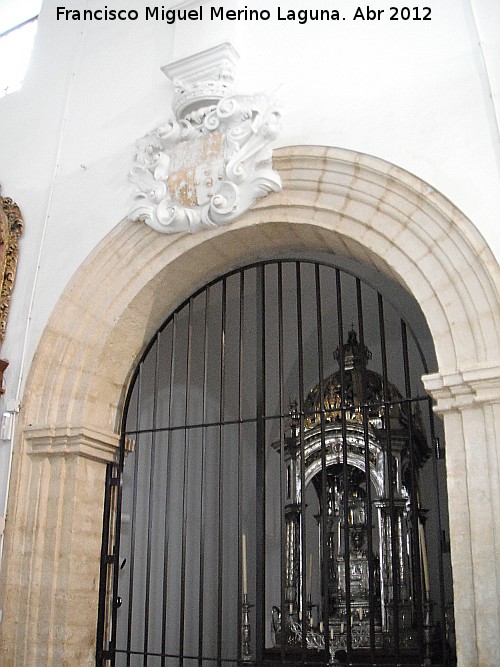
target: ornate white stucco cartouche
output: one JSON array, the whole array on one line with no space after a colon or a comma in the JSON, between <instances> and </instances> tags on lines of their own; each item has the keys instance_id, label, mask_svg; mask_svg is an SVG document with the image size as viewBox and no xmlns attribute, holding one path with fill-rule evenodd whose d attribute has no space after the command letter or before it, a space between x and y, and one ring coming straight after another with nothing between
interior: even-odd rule
<instances>
[{"instance_id":1,"label":"ornate white stucco cartouche","mask_svg":"<svg viewBox=\"0 0 500 667\"><path fill-rule=\"evenodd\" d=\"M230 222L242 214L260 197L281 189L280 176L272 169L270 144L277 135L280 127L280 114L274 102L264 95L232 95L231 91L237 54L229 44L223 44L171 64L162 69L173 82L175 91L172 107L175 115L167 123L157 128L137 143L138 150L129 179L136 185L135 204L128 217L132 220L142 220L159 232L170 233L220 225Z\"/></svg>"}]
</instances>

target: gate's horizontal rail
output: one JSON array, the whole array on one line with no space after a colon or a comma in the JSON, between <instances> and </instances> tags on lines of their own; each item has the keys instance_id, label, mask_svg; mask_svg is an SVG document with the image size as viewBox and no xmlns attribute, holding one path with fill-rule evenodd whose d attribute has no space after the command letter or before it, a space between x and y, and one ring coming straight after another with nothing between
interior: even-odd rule
<instances>
[{"instance_id":1,"label":"gate's horizontal rail","mask_svg":"<svg viewBox=\"0 0 500 667\"><path fill-rule=\"evenodd\" d=\"M130 437L130 436L163 432L182 431L193 429L204 429L225 426L249 424L256 423L258 417L252 417L243 419L230 419L221 421L203 422L199 422L192 424L184 424L173 426L158 427L146 429L132 429L125 431L125 436ZM360 404L359 409L391 407L404 404L429 401L429 397L427 395L411 398L405 398L383 402L376 402ZM290 418L289 412L280 414L266 415L262 418L267 421L286 419ZM315 415L319 416L330 411L325 409L324 411L308 411L307 416ZM335 411L343 411L347 412L352 410L352 406L338 407ZM301 413L304 417L304 413Z\"/></svg>"}]
</instances>

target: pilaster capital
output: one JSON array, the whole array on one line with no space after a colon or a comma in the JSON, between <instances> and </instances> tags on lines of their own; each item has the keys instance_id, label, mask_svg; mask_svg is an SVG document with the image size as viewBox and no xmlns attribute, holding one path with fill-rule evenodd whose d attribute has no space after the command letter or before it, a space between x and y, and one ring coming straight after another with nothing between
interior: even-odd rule
<instances>
[{"instance_id":1,"label":"pilaster capital","mask_svg":"<svg viewBox=\"0 0 500 667\"><path fill-rule=\"evenodd\" d=\"M115 461L120 439L118 434L110 432L105 433L91 428L83 427L34 427L30 426L23 431L27 444L27 454L34 456L69 456L74 455L106 463Z\"/></svg>"},{"instance_id":2,"label":"pilaster capital","mask_svg":"<svg viewBox=\"0 0 500 667\"><path fill-rule=\"evenodd\" d=\"M437 413L443 414L477 406L500 403L500 362L482 365L476 365L467 369L424 375L422 378L426 391L436 400L437 404L435 409Z\"/></svg>"}]
</instances>

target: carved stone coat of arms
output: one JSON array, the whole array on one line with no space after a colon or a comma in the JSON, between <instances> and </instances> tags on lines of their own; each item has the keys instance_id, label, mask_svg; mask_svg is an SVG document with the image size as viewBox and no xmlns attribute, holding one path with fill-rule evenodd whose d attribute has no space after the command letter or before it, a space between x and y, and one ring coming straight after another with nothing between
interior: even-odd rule
<instances>
[{"instance_id":1,"label":"carved stone coat of arms","mask_svg":"<svg viewBox=\"0 0 500 667\"><path fill-rule=\"evenodd\" d=\"M229 45L221 45L190 59L169 66L171 72L180 66L182 78L173 78L176 91L173 106L175 116L138 142L138 150L130 177L136 186L135 205L129 215L131 220L142 220L159 232L170 233L220 225L230 222L246 211L258 198L281 188L279 175L272 169L270 144L278 134L280 123L280 114L275 104L265 95L233 95L228 92L228 80L233 76L228 57L235 53Z\"/></svg>"}]
</instances>

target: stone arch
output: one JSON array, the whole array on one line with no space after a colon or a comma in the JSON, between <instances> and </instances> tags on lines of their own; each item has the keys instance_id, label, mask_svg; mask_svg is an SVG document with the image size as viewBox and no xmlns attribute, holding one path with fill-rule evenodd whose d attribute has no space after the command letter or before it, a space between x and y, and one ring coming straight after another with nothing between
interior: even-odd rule
<instances>
[{"instance_id":1,"label":"stone arch","mask_svg":"<svg viewBox=\"0 0 500 667\"><path fill-rule=\"evenodd\" d=\"M267 196L235 223L195 234L160 235L140 223L121 222L98 246L78 270L56 306L40 341L26 386L9 511L6 573L7 599L2 640L11 665L93 664L95 617L88 613L84 620L64 602L55 610L53 596L73 590L82 562L90 574L76 587L87 608L97 608L96 582L101 531L87 525L100 509L103 495L103 461L112 459L116 446L121 402L136 360L166 316L193 291L215 277L249 261L296 252L327 251L373 265L405 287L417 300L428 322L435 346L440 373L426 377L426 386L438 400L438 407L444 415L450 449L448 457L448 486L453 510L450 519L451 540L455 535L466 545L453 551L454 579L462 583L455 594L458 647L461 667L493 667L500 648L497 629L500 613L492 576L500 532L497 459L493 420L499 411L500 309L498 264L473 224L438 192L408 172L373 157L335 148L297 147L276 150L273 163L282 176L283 192ZM47 544L42 526L50 504L64 525L57 524L55 544ZM489 478L478 468L477 455L471 448L479 438L483 461L489 462ZM82 523L88 534L88 551L78 554L78 531ZM74 565L64 574L53 566L61 552ZM53 609L48 628L38 621L43 608ZM491 546L484 548L485 533L490 536ZM27 604L33 608L22 621Z\"/></svg>"},{"instance_id":2,"label":"stone arch","mask_svg":"<svg viewBox=\"0 0 500 667\"><path fill-rule=\"evenodd\" d=\"M267 197L235 224L196 234L159 235L143 225L122 222L96 249L78 271L56 307L39 346L28 384L30 412L33 422L60 425L95 422L96 428L115 430L115 414L125 379L136 357L169 311L191 292L215 276L253 258L298 250L329 250L374 264L407 288L421 306L432 333L441 375L495 363L500 357L500 324L497 265L478 230L447 200L411 174L378 159L340 149L299 148L277 150L274 161L283 179L283 192Z\"/></svg>"}]
</instances>

